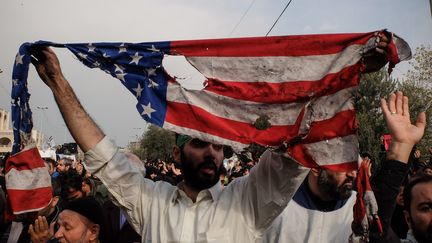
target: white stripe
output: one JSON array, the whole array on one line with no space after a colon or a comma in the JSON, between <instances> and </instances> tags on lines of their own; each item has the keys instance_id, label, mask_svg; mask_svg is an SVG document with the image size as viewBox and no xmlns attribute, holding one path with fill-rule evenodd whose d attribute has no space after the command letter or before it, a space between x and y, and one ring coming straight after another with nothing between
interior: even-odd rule
<instances>
[{"instance_id":1,"label":"white stripe","mask_svg":"<svg viewBox=\"0 0 432 243\"><path fill-rule=\"evenodd\" d=\"M240 122L253 123L261 116L266 115L269 117L269 122L273 125L290 125L294 124L301 110L305 104L303 103L268 104L249 101L235 99L203 90L186 90L176 83L169 83L167 90L167 101L189 104L199 107L217 116Z\"/></svg>"},{"instance_id":2,"label":"white stripe","mask_svg":"<svg viewBox=\"0 0 432 243\"><path fill-rule=\"evenodd\" d=\"M317 98L313 103L309 109L313 114L312 121L320 121L330 119L338 113L342 111L353 110L354 106L352 98L354 92L358 90L358 86L341 90L334 94Z\"/></svg>"},{"instance_id":3,"label":"white stripe","mask_svg":"<svg viewBox=\"0 0 432 243\"><path fill-rule=\"evenodd\" d=\"M351 45L340 52L335 54L303 56L296 57L288 56L245 57L187 57L187 60L205 76L208 78L214 78L225 81L252 82L272 82L277 83L281 82L306 80L311 81L319 80L329 73L336 73L346 67L356 64L361 58L363 45Z\"/></svg>"},{"instance_id":4,"label":"white stripe","mask_svg":"<svg viewBox=\"0 0 432 243\"><path fill-rule=\"evenodd\" d=\"M221 144L230 146L234 151L239 152L241 151L249 145L216 136L203 132L202 132L192 129L175 125L168 122L163 123L163 128L169 130L182 134L186 134L194 138L197 138L202 140L205 141L216 144Z\"/></svg>"},{"instance_id":5,"label":"white stripe","mask_svg":"<svg viewBox=\"0 0 432 243\"><path fill-rule=\"evenodd\" d=\"M344 137L339 137L324 141L320 141L315 143L305 144L304 146L308 153L318 165L334 165L339 164L345 162L357 161L359 151L358 146L358 140L356 135L349 135Z\"/></svg>"},{"instance_id":6,"label":"white stripe","mask_svg":"<svg viewBox=\"0 0 432 243\"><path fill-rule=\"evenodd\" d=\"M6 185L6 189L25 190L30 190L38 188L49 187L51 186L51 180L50 176L46 167L42 167L29 170L23 170L19 171L13 168L5 175Z\"/></svg>"}]
</instances>

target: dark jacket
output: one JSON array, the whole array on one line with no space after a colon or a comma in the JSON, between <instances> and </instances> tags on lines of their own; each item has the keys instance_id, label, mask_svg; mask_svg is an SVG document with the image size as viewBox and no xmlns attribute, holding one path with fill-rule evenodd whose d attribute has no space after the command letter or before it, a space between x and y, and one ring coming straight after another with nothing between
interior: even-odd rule
<instances>
[{"instance_id":1,"label":"dark jacket","mask_svg":"<svg viewBox=\"0 0 432 243\"><path fill-rule=\"evenodd\" d=\"M391 227L391 218L396 206L396 198L399 192L399 189L408 173L409 169L409 165L398 161L391 160L389 161L384 161L381 165L377 172L371 179L371 185L377 201L378 207L378 214L381 220L383 230L383 234L379 236L378 232L370 232L370 242L400 242L399 238Z\"/></svg>"},{"instance_id":2,"label":"dark jacket","mask_svg":"<svg viewBox=\"0 0 432 243\"><path fill-rule=\"evenodd\" d=\"M109 200L104 203L103 208L106 215L107 223L107 236L108 242L113 243L124 243L141 242L141 237L131 226L127 221L124 224L120 230L120 209Z\"/></svg>"}]
</instances>

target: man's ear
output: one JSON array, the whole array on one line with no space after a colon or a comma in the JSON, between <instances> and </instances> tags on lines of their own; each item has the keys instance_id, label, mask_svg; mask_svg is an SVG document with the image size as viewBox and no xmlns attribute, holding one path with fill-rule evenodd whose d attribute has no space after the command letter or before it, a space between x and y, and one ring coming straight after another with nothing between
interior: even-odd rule
<instances>
[{"instance_id":1,"label":"man's ear","mask_svg":"<svg viewBox=\"0 0 432 243\"><path fill-rule=\"evenodd\" d=\"M90 228L89 229L89 230L91 234L91 235L89 239L90 242L98 242L98 240L100 232L100 226L97 224L92 224Z\"/></svg>"},{"instance_id":2,"label":"man's ear","mask_svg":"<svg viewBox=\"0 0 432 243\"><path fill-rule=\"evenodd\" d=\"M318 177L319 173L320 173L321 169L317 167L313 168L311 168L310 173L312 173L313 176Z\"/></svg>"},{"instance_id":3,"label":"man's ear","mask_svg":"<svg viewBox=\"0 0 432 243\"><path fill-rule=\"evenodd\" d=\"M51 207L55 207L58 203L60 199L60 197L58 196L53 196L52 198Z\"/></svg>"},{"instance_id":4,"label":"man's ear","mask_svg":"<svg viewBox=\"0 0 432 243\"><path fill-rule=\"evenodd\" d=\"M409 229L413 228L411 226L411 217L408 211L405 210L403 211L404 213L405 220L409 227Z\"/></svg>"},{"instance_id":5,"label":"man's ear","mask_svg":"<svg viewBox=\"0 0 432 243\"><path fill-rule=\"evenodd\" d=\"M173 156L173 158L176 163L181 163L181 148L175 145L173 147L173 152L172 150Z\"/></svg>"}]
</instances>

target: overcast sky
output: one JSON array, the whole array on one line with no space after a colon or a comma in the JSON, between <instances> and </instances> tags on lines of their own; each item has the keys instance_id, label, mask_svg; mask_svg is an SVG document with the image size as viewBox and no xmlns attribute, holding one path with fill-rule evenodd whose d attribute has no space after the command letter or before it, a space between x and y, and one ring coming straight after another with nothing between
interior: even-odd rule
<instances>
[{"instance_id":1,"label":"overcast sky","mask_svg":"<svg viewBox=\"0 0 432 243\"><path fill-rule=\"evenodd\" d=\"M136 0L76 0L72 1L50 0L1 0L0 5L0 70L0 108L10 110L10 93L12 68L17 50L22 43L45 40L63 43L90 42L141 42L170 40L262 36L266 34L289 0L156 0L152 1ZM287 35L325 33L366 32L386 28L404 38L410 45L413 51L421 44L432 45L432 20L429 0L294 0L269 35ZM56 48L65 76L70 82L85 108L102 128L108 136L116 140L120 146L125 146L143 133L146 125L135 108L135 98L115 79L99 70L87 68L72 56L70 52ZM33 112L34 128L42 130L46 137L53 136L56 143L72 142L50 91L39 79L33 67L31 67L28 80L31 97L30 103ZM184 69L180 64L181 59L168 60L167 71L186 79L186 85L199 88L190 77L197 77L192 71ZM403 77L409 67L408 63L396 66L393 75L397 77ZM250 11L239 21L250 6ZM48 109L37 109L37 107L48 107Z\"/></svg>"}]
</instances>

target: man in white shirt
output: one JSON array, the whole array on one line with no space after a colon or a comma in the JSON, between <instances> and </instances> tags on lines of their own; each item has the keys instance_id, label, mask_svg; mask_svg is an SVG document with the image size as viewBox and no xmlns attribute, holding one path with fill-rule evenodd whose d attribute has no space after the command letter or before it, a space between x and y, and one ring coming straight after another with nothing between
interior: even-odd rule
<instances>
[{"instance_id":1,"label":"man in white shirt","mask_svg":"<svg viewBox=\"0 0 432 243\"><path fill-rule=\"evenodd\" d=\"M127 213L128 220L134 229L141 234L143 242L260 242L264 231L284 208L307 174L308 169L301 166L282 153L267 151L248 176L236 180L226 187L221 187L218 174L224 157L222 146L209 143L180 135L177 139L177 146L173 151L174 157L183 167L184 182L180 183L177 187L161 181L155 182L144 178L141 172L133 166L126 155L118 151L117 146L105 136L103 132L84 110L69 84L62 74L58 60L54 53L49 48L42 48L33 52L37 59L33 61L40 77L51 89L66 123L74 139L85 153L86 168L100 178L121 208Z\"/></svg>"},{"instance_id":2,"label":"man in white shirt","mask_svg":"<svg viewBox=\"0 0 432 243\"><path fill-rule=\"evenodd\" d=\"M340 172L323 169L313 168L309 173L306 179L299 188L286 208L282 213L273 223L266 233L263 241L267 243L298 242L347 242L351 232L351 224L353 220L353 206L356 200L356 193L352 191L353 181L357 174L355 170L344 172Z\"/></svg>"}]
</instances>

